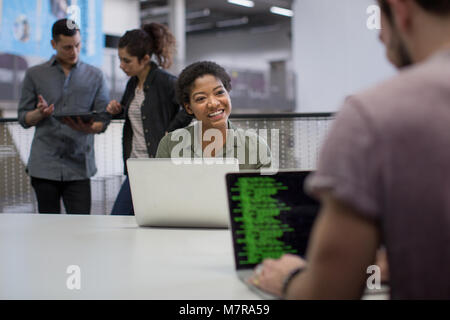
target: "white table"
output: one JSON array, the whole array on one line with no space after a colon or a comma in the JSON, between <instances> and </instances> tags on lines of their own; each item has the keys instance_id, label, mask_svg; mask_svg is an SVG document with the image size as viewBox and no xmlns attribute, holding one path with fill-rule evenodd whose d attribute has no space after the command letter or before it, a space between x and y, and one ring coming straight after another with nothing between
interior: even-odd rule
<instances>
[{"instance_id":1,"label":"white table","mask_svg":"<svg viewBox=\"0 0 450 320\"><path fill-rule=\"evenodd\" d=\"M19 214L0 214L0 299L200 299L260 299L239 280L235 273L231 236L228 230L184 229L138 228L134 217L114 216L96 216ZM69 278L76 282L70 282L73 286L79 279L80 289L69 289L66 284ZM67 273L70 265L78 266L80 273L75 269Z\"/></svg>"},{"instance_id":2,"label":"white table","mask_svg":"<svg viewBox=\"0 0 450 320\"><path fill-rule=\"evenodd\" d=\"M159 299L182 300L252 300L260 298L238 279L235 270L230 230L143 228L138 228L134 217L92 215L88 216L72 215L0 214L0 299ZM384 293L362 297L365 299L385 299L389 297ZM79 279L80 289L72 288ZM67 269L71 266L75 266L80 269Z\"/></svg>"}]
</instances>

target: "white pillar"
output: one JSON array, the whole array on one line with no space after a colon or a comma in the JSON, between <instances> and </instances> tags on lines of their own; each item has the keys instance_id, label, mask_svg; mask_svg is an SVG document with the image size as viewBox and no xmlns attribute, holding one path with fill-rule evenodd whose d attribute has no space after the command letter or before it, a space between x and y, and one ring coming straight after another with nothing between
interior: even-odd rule
<instances>
[{"instance_id":1,"label":"white pillar","mask_svg":"<svg viewBox=\"0 0 450 320\"><path fill-rule=\"evenodd\" d=\"M140 4L139 0L103 0L103 33L111 35L119 36L119 37L123 36L126 31L133 29L138 29L140 26Z\"/></svg>"},{"instance_id":2,"label":"white pillar","mask_svg":"<svg viewBox=\"0 0 450 320\"><path fill-rule=\"evenodd\" d=\"M186 11L185 0L169 0L169 28L172 32L176 38L177 46L176 53L174 57L174 64L171 68L170 71L175 74L178 75L185 66L186 46L186 35L185 31L186 17Z\"/></svg>"},{"instance_id":3,"label":"white pillar","mask_svg":"<svg viewBox=\"0 0 450 320\"><path fill-rule=\"evenodd\" d=\"M378 38L378 30L370 30L367 26L367 21L372 18L366 9L377 2L370 0L295 0L292 7L294 12L292 28L293 34L293 59L296 76L296 112L336 112L342 104L346 96L372 85L392 75L395 71L385 58L385 50Z\"/></svg>"}]
</instances>

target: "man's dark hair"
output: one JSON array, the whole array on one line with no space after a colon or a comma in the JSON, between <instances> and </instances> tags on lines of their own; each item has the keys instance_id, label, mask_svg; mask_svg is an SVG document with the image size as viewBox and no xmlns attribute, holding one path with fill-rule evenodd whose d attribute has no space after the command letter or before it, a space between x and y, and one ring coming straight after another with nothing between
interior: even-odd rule
<instances>
[{"instance_id":1,"label":"man's dark hair","mask_svg":"<svg viewBox=\"0 0 450 320\"><path fill-rule=\"evenodd\" d=\"M441 16L445 16L450 15L450 0L414 0L418 5L425 10L430 13ZM379 3L382 10L386 15L391 22L392 20L392 12L390 7L386 0L378 0Z\"/></svg>"},{"instance_id":2,"label":"man's dark hair","mask_svg":"<svg viewBox=\"0 0 450 320\"><path fill-rule=\"evenodd\" d=\"M66 19L61 19L57 21L53 24L52 31L52 37L55 42L59 41L59 37L60 35L69 36L74 36L80 30L77 24L73 20L64 18Z\"/></svg>"},{"instance_id":3,"label":"man's dark hair","mask_svg":"<svg viewBox=\"0 0 450 320\"><path fill-rule=\"evenodd\" d=\"M200 61L192 64L185 68L181 73L177 81L176 88L176 94L178 102L183 105L190 102L190 96L192 88L194 84L195 80L205 75L211 75L215 77L221 81L225 88L229 93L231 90L231 78L222 66L210 61Z\"/></svg>"}]
</instances>

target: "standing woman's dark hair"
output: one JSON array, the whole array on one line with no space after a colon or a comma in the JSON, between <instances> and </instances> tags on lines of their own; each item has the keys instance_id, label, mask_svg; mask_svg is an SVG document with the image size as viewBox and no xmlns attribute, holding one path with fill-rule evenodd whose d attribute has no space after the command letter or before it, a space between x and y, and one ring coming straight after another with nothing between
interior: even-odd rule
<instances>
[{"instance_id":1,"label":"standing woman's dark hair","mask_svg":"<svg viewBox=\"0 0 450 320\"><path fill-rule=\"evenodd\" d=\"M131 158L151 158L155 156L160 141L166 133L187 126L193 118L176 102L175 93L175 87L176 77L165 70L172 65L176 42L174 37L166 26L158 23L144 24L140 29L129 30L120 38L118 46L118 53L120 61L120 68L130 77L120 103L114 100L110 101L107 107L107 111L116 118L121 118L125 119L122 142L124 166L126 174L126 159ZM122 185L112 210L111 214L134 215L128 177Z\"/></svg>"},{"instance_id":2,"label":"standing woman's dark hair","mask_svg":"<svg viewBox=\"0 0 450 320\"><path fill-rule=\"evenodd\" d=\"M128 31L119 39L119 48L126 48L130 55L137 57L140 62L147 53L150 57L154 56L161 67L168 70L172 64L176 43L175 38L166 25L156 23L142 25L141 29L137 29Z\"/></svg>"}]
</instances>

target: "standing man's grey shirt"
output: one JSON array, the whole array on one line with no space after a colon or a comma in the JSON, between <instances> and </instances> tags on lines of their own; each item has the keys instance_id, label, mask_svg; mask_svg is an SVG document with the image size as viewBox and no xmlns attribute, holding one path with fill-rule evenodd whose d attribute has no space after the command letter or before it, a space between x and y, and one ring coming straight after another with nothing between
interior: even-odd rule
<instances>
[{"instance_id":1,"label":"standing man's grey shirt","mask_svg":"<svg viewBox=\"0 0 450 320\"><path fill-rule=\"evenodd\" d=\"M31 127L25 123L26 113L36 108L38 95L42 95L49 105L54 104L55 108L54 113L67 112L87 112L91 111L104 112L109 101L109 95L107 85L102 72L97 68L79 61L77 63L66 77L61 66L53 56L49 61L31 68L26 72L18 111L18 118L21 125L25 128ZM94 148L94 135L76 131L50 116L37 123L36 127L27 168L28 174L33 177L59 181L67 181L87 179L95 174L97 170L95 163ZM105 113L102 119L105 129L109 123L110 117Z\"/></svg>"}]
</instances>

